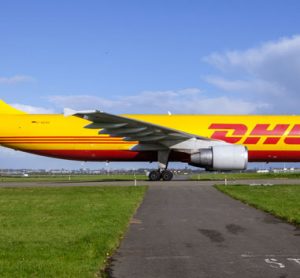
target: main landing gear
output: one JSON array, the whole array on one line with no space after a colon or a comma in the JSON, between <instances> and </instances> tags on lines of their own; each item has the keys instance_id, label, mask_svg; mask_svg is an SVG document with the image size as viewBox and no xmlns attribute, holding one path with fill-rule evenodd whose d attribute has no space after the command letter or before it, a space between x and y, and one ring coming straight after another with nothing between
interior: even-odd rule
<instances>
[{"instance_id":1,"label":"main landing gear","mask_svg":"<svg viewBox=\"0 0 300 278\"><path fill-rule=\"evenodd\" d=\"M159 181L161 179L165 181L169 181L172 180L173 176L173 173L171 171L167 170L159 171L161 170L154 170L150 172L148 177L150 181Z\"/></svg>"},{"instance_id":2,"label":"main landing gear","mask_svg":"<svg viewBox=\"0 0 300 278\"><path fill-rule=\"evenodd\" d=\"M150 181L157 181L161 180L168 181L172 180L173 176L173 174L171 171L167 170L169 154L171 152L168 150L164 150L162 151L158 151L158 162L159 168L160 169L151 171L148 176Z\"/></svg>"}]
</instances>

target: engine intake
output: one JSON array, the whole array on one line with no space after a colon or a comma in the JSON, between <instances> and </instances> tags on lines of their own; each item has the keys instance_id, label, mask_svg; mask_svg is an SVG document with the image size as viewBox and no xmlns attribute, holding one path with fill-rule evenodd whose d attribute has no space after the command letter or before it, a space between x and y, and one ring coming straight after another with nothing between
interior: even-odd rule
<instances>
[{"instance_id":1,"label":"engine intake","mask_svg":"<svg viewBox=\"0 0 300 278\"><path fill-rule=\"evenodd\" d=\"M213 146L207 149L200 149L199 152L192 154L190 158L190 165L198 167L202 167L211 170L243 170L247 168L248 158L248 153L247 148L241 145L221 145L219 146Z\"/></svg>"}]
</instances>

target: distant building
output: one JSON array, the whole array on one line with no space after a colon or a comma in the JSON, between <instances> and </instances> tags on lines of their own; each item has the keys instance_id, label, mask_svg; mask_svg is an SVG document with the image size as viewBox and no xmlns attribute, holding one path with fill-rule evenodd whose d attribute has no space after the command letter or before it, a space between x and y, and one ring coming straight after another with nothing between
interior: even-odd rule
<instances>
[{"instance_id":1,"label":"distant building","mask_svg":"<svg viewBox=\"0 0 300 278\"><path fill-rule=\"evenodd\" d=\"M255 172L259 173L267 173L271 172L267 169L260 169Z\"/></svg>"}]
</instances>

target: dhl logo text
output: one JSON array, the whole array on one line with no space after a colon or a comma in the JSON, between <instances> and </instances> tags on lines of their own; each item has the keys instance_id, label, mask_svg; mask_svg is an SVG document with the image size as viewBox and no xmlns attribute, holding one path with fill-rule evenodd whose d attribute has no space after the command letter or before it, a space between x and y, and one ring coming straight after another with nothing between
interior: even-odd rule
<instances>
[{"instance_id":1,"label":"dhl logo text","mask_svg":"<svg viewBox=\"0 0 300 278\"><path fill-rule=\"evenodd\" d=\"M256 124L252 130L243 124L219 124L214 123L209 126L209 129L215 130L211 136L211 138L225 141L229 143L240 143L248 145L253 144L257 144L259 143L272 145L277 144L282 137L285 144L300 144L300 124L291 125L289 124L276 124L272 128L270 124Z\"/></svg>"}]
</instances>

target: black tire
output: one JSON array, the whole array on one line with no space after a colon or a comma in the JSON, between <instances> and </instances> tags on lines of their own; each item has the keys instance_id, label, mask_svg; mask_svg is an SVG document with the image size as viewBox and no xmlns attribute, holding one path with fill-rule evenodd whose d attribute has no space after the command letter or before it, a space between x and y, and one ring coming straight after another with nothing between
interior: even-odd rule
<instances>
[{"instance_id":1,"label":"black tire","mask_svg":"<svg viewBox=\"0 0 300 278\"><path fill-rule=\"evenodd\" d=\"M159 181L161 177L161 173L159 171L155 170L150 172L148 177L150 181Z\"/></svg>"},{"instance_id":2,"label":"black tire","mask_svg":"<svg viewBox=\"0 0 300 278\"><path fill-rule=\"evenodd\" d=\"M164 181L171 181L173 177L173 173L170 171L166 170L162 172L161 176Z\"/></svg>"}]
</instances>

